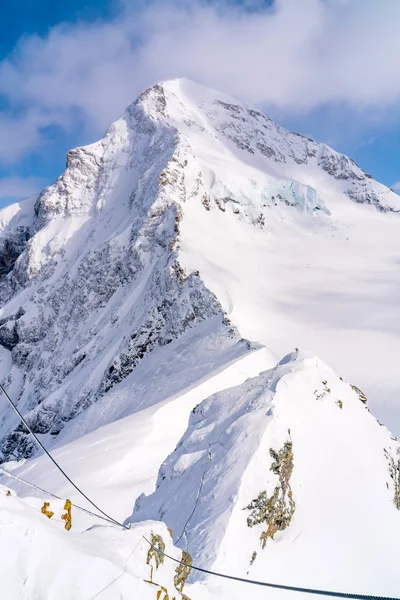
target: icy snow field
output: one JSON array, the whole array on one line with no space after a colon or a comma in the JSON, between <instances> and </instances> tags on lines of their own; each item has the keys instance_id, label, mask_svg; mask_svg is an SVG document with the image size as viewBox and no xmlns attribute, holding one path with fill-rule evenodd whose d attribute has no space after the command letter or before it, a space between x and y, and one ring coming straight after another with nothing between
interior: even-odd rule
<instances>
[{"instance_id":1,"label":"icy snow field","mask_svg":"<svg viewBox=\"0 0 400 600\"><path fill-rule=\"evenodd\" d=\"M322 211L313 214L313 204L304 193L291 199L298 203L297 210L290 210L284 205L267 204L263 229L236 217L231 210L206 212L200 203L193 202L187 205L181 229L182 241L182 264L188 269L199 270L207 286L216 293L228 315L244 337L266 344L279 358L294 348L312 351L367 394L372 411L400 435L398 359L400 352L400 256L398 215L391 213L379 213L374 207L353 202L343 193L343 181L334 179L316 164L299 164L292 158L266 165L259 156L243 152L232 143L211 141L202 134L191 136L191 144L204 172L209 178L210 193L235 197L246 206L250 215L263 201L263 193L268 198L280 191L274 180L290 178L316 191ZM194 92L184 81L182 89L191 100ZM393 194L396 210L400 210L400 198Z\"/></svg>"},{"instance_id":2,"label":"icy snow field","mask_svg":"<svg viewBox=\"0 0 400 600\"><path fill-rule=\"evenodd\" d=\"M63 504L2 475L0 479L0 573L4 597L28 600L152 599L231 600L296 597L293 593L240 584L192 573L182 592L176 586L176 565L167 560L152 572L146 563L148 548L141 536L161 535L167 552L179 559L185 549L200 566L241 577L346 592L399 596L400 508L400 447L395 437L373 417L373 413L395 432L400 432L397 365L400 347L398 282L400 202L395 194L371 179L350 160L323 146L284 130L226 95L177 79L146 91L98 144L72 152L66 173L37 200L35 213L32 202L0 211L1 231L29 225L35 233L7 281L2 338L12 349L1 348L0 364L3 380L64 469L103 510L132 527L128 532L73 509L73 529L65 532L61 518ZM3 465L11 472L81 506L91 508L43 455ZM18 422L7 407L2 414L2 430L9 433ZM268 508L268 521L254 522L256 498ZM47 499L55 516L48 520L39 509ZM36 398L35 385L49 392ZM16 317L22 304L27 313Z\"/></svg>"},{"instance_id":3,"label":"icy snow field","mask_svg":"<svg viewBox=\"0 0 400 600\"><path fill-rule=\"evenodd\" d=\"M229 317L245 337L265 344L281 357L287 349L312 349L345 378L359 386L367 394L372 411L396 432L400 432L398 362L400 351L400 287L398 225L392 215L378 214L372 208L352 206L344 220L328 225L328 230L297 216L282 229L279 218L271 214L265 226L268 234L250 225L239 224L233 216L221 213L208 221L197 206L191 205L182 228L183 264L189 269L196 265L208 287L218 295Z\"/></svg>"}]
</instances>

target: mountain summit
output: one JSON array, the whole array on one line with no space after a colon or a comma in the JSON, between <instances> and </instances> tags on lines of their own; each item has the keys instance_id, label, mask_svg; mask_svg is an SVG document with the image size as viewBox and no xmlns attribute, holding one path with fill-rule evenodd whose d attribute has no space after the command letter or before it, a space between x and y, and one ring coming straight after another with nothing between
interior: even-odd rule
<instances>
[{"instance_id":1,"label":"mountain summit","mask_svg":"<svg viewBox=\"0 0 400 600\"><path fill-rule=\"evenodd\" d=\"M337 289L348 285L348 314L352 316L352 297L355 287L362 303L372 287L359 280L359 256L365 248L365 229L374 226L374 263L386 260L397 224L399 197L362 171L354 162L326 146L280 128L265 116L222 94L180 78L155 86L144 92L110 128L100 142L68 152L66 172L36 198L2 209L0 217L2 251L0 340L4 382L37 433L48 434L50 444L68 422L90 406L136 368L154 349L165 346L201 325L226 348L241 341L225 314L246 338L266 344L278 357L290 346L307 344L328 357L337 356L337 313L342 308ZM356 379L375 350L374 339L354 341L350 333L341 352L345 360L333 360L341 368ZM13 415L6 414L1 423L3 457L29 457L34 448ZM309 280L308 299L301 288L292 292L280 275L289 269L294 273L287 281ZM303 333L311 312L319 320L323 317L319 335ZM373 395L376 389L366 377L359 382ZM393 339L388 346L388 369L393 361ZM336 297L330 295L329 276L334 280ZM318 315L314 310L319 299L325 305ZM357 302L356 330L360 315ZM344 255L345 267L337 266ZM320 291L323 297L311 297Z\"/></svg>"},{"instance_id":2,"label":"mountain summit","mask_svg":"<svg viewBox=\"0 0 400 600\"><path fill-rule=\"evenodd\" d=\"M0 380L31 426L73 479L113 517L131 523L134 537L114 536L112 527L84 530L99 521L81 517L76 535L59 541L58 521L29 521L26 503L39 510L37 499L22 502L3 493L4 517L10 540L19 539L13 562L28 566L21 578L32 585L23 597L53 598L40 569L30 578L30 558L45 537L44 556L50 562L52 548L63 548L72 556L101 557L104 598L126 597L127 588L146 598L188 598L182 588L189 573L164 564L140 542L150 535L169 552L226 573L289 584L343 591L396 595L399 583L395 562L399 548L400 470L398 441L371 414L366 404L400 431L397 406L400 305L398 301L398 239L400 199L345 156L324 145L281 128L260 112L227 96L182 78L158 84L142 93L98 143L69 151L66 171L36 197L0 210ZM0 457L16 475L77 504L83 501L47 463L10 407L0 410ZM193 600L248 597L243 590L190 574L187 592ZM53 571L70 599L83 589L96 598L99 591L80 568L66 582L62 564ZM16 597L22 581L17 578L9 584L8 597ZM141 569L128 566L136 542ZM13 489L26 498L27 491L20 479ZM2 559L4 581L9 563ZM16 514L22 526L15 530Z\"/></svg>"}]
</instances>

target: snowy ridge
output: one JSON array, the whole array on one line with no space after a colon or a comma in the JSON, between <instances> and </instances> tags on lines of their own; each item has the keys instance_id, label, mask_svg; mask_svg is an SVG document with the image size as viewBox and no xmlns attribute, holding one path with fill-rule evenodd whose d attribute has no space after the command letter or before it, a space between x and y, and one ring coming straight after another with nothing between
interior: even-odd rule
<instances>
[{"instance_id":1,"label":"snowy ridge","mask_svg":"<svg viewBox=\"0 0 400 600\"><path fill-rule=\"evenodd\" d=\"M294 353L284 358L276 367L234 388L228 389L208 398L193 410L188 428L174 451L161 466L156 491L151 495L138 498L132 517L128 522L136 523L149 518L163 520L172 531L175 543L191 552L195 562L203 567L254 579L353 592L395 595L400 581L396 566L400 529L400 444L368 411L365 398L360 391L342 380L320 360L311 356Z\"/></svg>"},{"instance_id":2,"label":"snowy ridge","mask_svg":"<svg viewBox=\"0 0 400 600\"><path fill-rule=\"evenodd\" d=\"M201 148L205 136L212 149L207 151L210 157L220 155L213 165L207 165L218 176L218 166L235 158L272 175L275 180L283 178L284 173L292 179L294 171L299 177L299 182L304 184L309 172L318 167L333 178L332 184L357 202L371 204L381 211L400 211L399 196L374 180L349 158L338 153L325 144L320 144L300 135L288 131L276 124L260 112L245 106L233 98L183 79L166 82L143 93L139 100L152 112L157 112L160 121L174 127L183 136L188 137L197 158L202 162L206 157L202 155Z\"/></svg>"},{"instance_id":3,"label":"snowy ridge","mask_svg":"<svg viewBox=\"0 0 400 600\"><path fill-rule=\"evenodd\" d=\"M147 548L142 545L133 560L127 561L140 533L161 535L168 553L179 558L179 549L173 548L166 527L172 527L174 541L185 531L178 545L192 556L195 564L211 567L220 572L272 582L352 592L395 596L399 582L396 566L399 520L399 442L370 415L362 392L343 381L320 360L310 355L291 354L273 368L240 384L240 379L258 372L265 359L260 349L206 383L201 392L198 385L183 398L128 416L58 449L54 455L94 499L101 499L102 507L120 519L139 490L147 489L148 496L139 498L131 520L133 532L122 532L106 526L85 531L90 522L85 514L74 511L73 534L64 532L59 522L62 504L49 499L57 517L49 521L40 513L33 520L27 505L39 510L46 498L30 499L31 490L17 485L20 529L13 529L15 510L3 487L2 513L8 536L12 536L16 554L30 572L29 584L21 598L31 598L33 591L40 590L43 598L55 598L61 589L66 563L70 569L64 597L90 598L86 591L111 583L122 572L127 572L127 582L118 578L105 592L105 597L129 597L133 585L147 597L143 580L149 576L145 563ZM209 577L198 582L198 573L191 573L183 591L193 600L238 599L251 592L252 597L263 599L266 591ZM44 456L18 466L16 473L64 496L71 494L66 482L50 469ZM177 443L176 449L161 466L156 489L145 477L153 476L160 457ZM152 579L176 594L171 575L157 571ZM216 389L221 390L194 407L187 430L182 436L187 414L197 399ZM268 514L254 509L254 501L260 498L261 509L273 498L279 501ZM46 540L42 561L33 561L28 553ZM14 594L20 579L7 580L7 588ZM47 555L52 565L51 586L46 578ZM90 576L93 560L93 573L104 564L101 579ZM64 556L66 562L54 558L53 546ZM145 519L162 518L166 525ZM259 515L267 515L267 521L256 522ZM239 386L223 390L229 381ZM283 592L273 591L273 597L283 597ZM82 560L89 569L81 570ZM162 424L168 424L168 431L163 431Z\"/></svg>"},{"instance_id":4,"label":"snowy ridge","mask_svg":"<svg viewBox=\"0 0 400 600\"><path fill-rule=\"evenodd\" d=\"M231 363L221 365L218 373L209 373L216 366L214 361L220 354L212 354L205 331L194 333L200 339L191 341L190 347L181 341L180 352L171 352L169 357L162 356L171 346L161 348L154 353L153 374L145 371L145 360L136 371L142 371L142 380L134 372L78 418L69 436L80 438L67 444L68 427L62 433L64 438L61 447L53 451L54 456L76 482L113 517L122 521L131 511L133 499L143 491L151 492L154 488L160 463L174 447L186 428L189 413L201 399L232 384L240 384L248 377L256 374L271 362L270 355L262 348L237 357L238 348L233 346L225 360L231 359ZM133 527L132 533L109 527L92 527L86 536L87 527L99 524L98 520L72 508L73 526L71 532L65 532L60 521L62 503L39 493L36 499L31 498L32 489L2 476L2 483L14 489L20 498L21 530L13 531L11 521L8 531L16 546L15 552L29 571L30 587L21 589L22 571L3 588L13 597L18 589L23 599L30 600L39 589L42 598L92 598L86 590L99 590L109 585L102 593L102 597L113 599L119 592L122 598L130 598L132 588L141 592L140 598L154 598L159 588L143 586L143 579L148 580L150 572L145 563L148 546L143 542L131 558L131 553L143 532L149 540L151 532L162 536L167 553L180 559L182 551L173 548L165 524L147 522ZM47 457L43 455L30 460L6 465L17 475L76 503L91 508L86 502L50 464ZM204 363L209 360L208 370L198 365L208 376L198 383L199 373L193 375L194 386L183 393L167 398L168 392L175 392L188 383L188 374L183 367L190 352L191 361L194 353ZM45 501L50 501L50 508L57 515L49 521L41 514L32 521L30 505L38 511ZM141 398L149 407L130 415L130 398L138 393L137 385L141 385ZM5 489L1 488L0 493L4 498L1 506L5 519L14 519L15 511L10 511L10 498L5 496ZM153 580L163 584L170 594L177 589L162 572L155 571ZM190 598L208 600L209 594L203 585L193 596L191 585L183 590ZM32 563L28 554L45 541L40 553L41 560ZM159 373L159 366L167 362L170 366L164 381ZM47 585L46 568L50 561L52 568L52 585ZM69 579L63 588L65 564L69 565ZM94 575L96 568L102 569L103 564L105 568L100 579ZM99 427L106 414L113 422ZM34 534L34 544L26 543L27 536ZM120 581L118 575L126 572L128 581ZM168 575L178 566L169 564ZM57 559L59 550L66 559L62 561ZM53 545L57 545L57 554L53 553ZM8 565L7 559L1 564Z\"/></svg>"}]
</instances>

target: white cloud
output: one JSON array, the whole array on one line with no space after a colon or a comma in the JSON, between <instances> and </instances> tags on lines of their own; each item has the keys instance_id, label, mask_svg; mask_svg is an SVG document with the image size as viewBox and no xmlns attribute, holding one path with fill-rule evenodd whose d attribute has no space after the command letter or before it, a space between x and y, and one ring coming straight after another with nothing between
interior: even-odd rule
<instances>
[{"instance_id":1,"label":"white cloud","mask_svg":"<svg viewBox=\"0 0 400 600\"><path fill-rule=\"evenodd\" d=\"M398 191L400 192L400 181L395 182L392 186L391 186L393 190Z\"/></svg>"},{"instance_id":2,"label":"white cloud","mask_svg":"<svg viewBox=\"0 0 400 600\"><path fill-rule=\"evenodd\" d=\"M69 129L80 118L90 133L99 135L145 87L161 79L180 76L190 77L259 105L267 104L286 111L307 111L330 102L345 103L357 109L393 107L400 99L400 38L398 30L400 3L390 0L277 0L273 8L262 10L260 2L250 2L254 10L249 11L221 2L205 5L200 0L181 4L166 0L152 4L140 13L126 9L114 21L54 27L45 39L34 36L23 39L11 56L0 64L0 91L18 111L18 117L0 116L0 160L13 160L39 143L42 138L42 128L53 123Z\"/></svg>"}]
</instances>

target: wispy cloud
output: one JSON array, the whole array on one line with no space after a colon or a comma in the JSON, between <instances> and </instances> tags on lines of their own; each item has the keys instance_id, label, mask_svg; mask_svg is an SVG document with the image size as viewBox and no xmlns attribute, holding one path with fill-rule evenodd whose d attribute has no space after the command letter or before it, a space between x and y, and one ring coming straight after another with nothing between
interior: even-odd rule
<instances>
[{"instance_id":1,"label":"wispy cloud","mask_svg":"<svg viewBox=\"0 0 400 600\"><path fill-rule=\"evenodd\" d=\"M117 117L142 89L161 79L185 75L259 105L267 104L286 111L308 111L329 102L341 102L358 109L392 106L400 101L400 38L398 30L400 3L392 0L290 0L277 0L272 7L262 9L261 2L247 2L247 9L225 2L204 3L200 1L180 2L155 0L139 13L126 9L110 22L56 26L43 38L32 36L22 39L13 54L0 63L0 92L13 108L14 113L0 112L0 161L13 161L42 142L47 125L56 125L68 130L80 122L93 134L101 134L106 126Z\"/></svg>"},{"instance_id":2,"label":"wispy cloud","mask_svg":"<svg viewBox=\"0 0 400 600\"><path fill-rule=\"evenodd\" d=\"M391 186L393 190L400 192L400 181L395 182L392 186Z\"/></svg>"}]
</instances>

